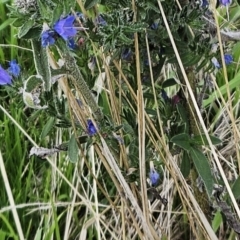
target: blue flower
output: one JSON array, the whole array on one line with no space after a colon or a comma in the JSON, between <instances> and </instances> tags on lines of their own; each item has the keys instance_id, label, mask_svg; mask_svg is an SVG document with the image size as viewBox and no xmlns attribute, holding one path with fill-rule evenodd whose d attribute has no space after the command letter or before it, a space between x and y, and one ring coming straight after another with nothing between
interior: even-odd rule
<instances>
[{"instance_id":1,"label":"blue flower","mask_svg":"<svg viewBox=\"0 0 240 240\"><path fill-rule=\"evenodd\" d=\"M124 60L129 61L130 60L132 56L132 52L130 48L126 48L126 50L125 48L121 55L121 58Z\"/></svg>"},{"instance_id":2,"label":"blue flower","mask_svg":"<svg viewBox=\"0 0 240 240\"><path fill-rule=\"evenodd\" d=\"M210 3L206 0L200 0L200 6L204 8L208 6L209 4Z\"/></svg>"},{"instance_id":3,"label":"blue flower","mask_svg":"<svg viewBox=\"0 0 240 240\"><path fill-rule=\"evenodd\" d=\"M68 39L67 44L70 49L74 49L73 50L77 48L77 44L75 42L73 38L69 38L71 39Z\"/></svg>"},{"instance_id":4,"label":"blue flower","mask_svg":"<svg viewBox=\"0 0 240 240\"><path fill-rule=\"evenodd\" d=\"M169 97L168 97L166 92L163 88L161 91L161 96L165 102L169 101Z\"/></svg>"},{"instance_id":5,"label":"blue flower","mask_svg":"<svg viewBox=\"0 0 240 240\"><path fill-rule=\"evenodd\" d=\"M153 24L149 27L153 30L156 30L157 29L159 24L156 22L152 23Z\"/></svg>"},{"instance_id":6,"label":"blue flower","mask_svg":"<svg viewBox=\"0 0 240 240\"><path fill-rule=\"evenodd\" d=\"M92 136L96 134L97 132L97 130L92 121L93 120L88 119L87 122L87 129L89 136Z\"/></svg>"},{"instance_id":7,"label":"blue flower","mask_svg":"<svg viewBox=\"0 0 240 240\"><path fill-rule=\"evenodd\" d=\"M96 23L99 25L106 26L107 24L107 23L104 18L100 15L96 18Z\"/></svg>"},{"instance_id":8,"label":"blue flower","mask_svg":"<svg viewBox=\"0 0 240 240\"><path fill-rule=\"evenodd\" d=\"M149 175L149 177L151 181L152 185L156 185L158 183L160 176L158 172L154 169L151 169Z\"/></svg>"},{"instance_id":9,"label":"blue flower","mask_svg":"<svg viewBox=\"0 0 240 240\"><path fill-rule=\"evenodd\" d=\"M10 75L9 75L7 71L2 68L0 64L0 85L12 84L12 79Z\"/></svg>"},{"instance_id":10,"label":"blue flower","mask_svg":"<svg viewBox=\"0 0 240 240\"><path fill-rule=\"evenodd\" d=\"M225 54L224 57L225 64L228 65L232 63L233 61L233 56L230 54ZM216 68L220 69L222 67L221 65L215 57L213 59L212 57L212 62Z\"/></svg>"},{"instance_id":11,"label":"blue flower","mask_svg":"<svg viewBox=\"0 0 240 240\"><path fill-rule=\"evenodd\" d=\"M21 71L20 67L16 62L16 60L12 60L11 62L10 60L8 71L12 76L17 77L20 75L20 71Z\"/></svg>"},{"instance_id":12,"label":"blue flower","mask_svg":"<svg viewBox=\"0 0 240 240\"><path fill-rule=\"evenodd\" d=\"M233 61L233 56L229 54L225 54L224 56L225 64L228 65L232 63Z\"/></svg>"},{"instance_id":13,"label":"blue flower","mask_svg":"<svg viewBox=\"0 0 240 240\"><path fill-rule=\"evenodd\" d=\"M225 6L230 5L231 4L231 0L220 0L220 3Z\"/></svg>"},{"instance_id":14,"label":"blue flower","mask_svg":"<svg viewBox=\"0 0 240 240\"><path fill-rule=\"evenodd\" d=\"M83 21L87 21L86 20L83 13L77 12L76 14L78 18L79 18Z\"/></svg>"},{"instance_id":15,"label":"blue flower","mask_svg":"<svg viewBox=\"0 0 240 240\"><path fill-rule=\"evenodd\" d=\"M41 35L41 41L42 47L46 47L54 44L55 42L54 35L56 34L51 30L46 30L48 31L44 31Z\"/></svg>"},{"instance_id":16,"label":"blue flower","mask_svg":"<svg viewBox=\"0 0 240 240\"><path fill-rule=\"evenodd\" d=\"M75 16L70 15L64 18L59 20L54 24L53 29L66 41L70 38L75 36L77 34L77 30L74 26Z\"/></svg>"}]
</instances>

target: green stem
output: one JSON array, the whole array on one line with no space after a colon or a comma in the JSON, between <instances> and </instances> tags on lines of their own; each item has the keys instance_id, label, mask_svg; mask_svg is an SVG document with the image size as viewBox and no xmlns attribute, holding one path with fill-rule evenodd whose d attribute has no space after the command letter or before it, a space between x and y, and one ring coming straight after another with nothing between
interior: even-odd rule
<instances>
[{"instance_id":1,"label":"green stem","mask_svg":"<svg viewBox=\"0 0 240 240\"><path fill-rule=\"evenodd\" d=\"M195 168L196 167L193 167L190 172L191 186L194 192L194 195L198 203L208 220L210 220L211 213L208 196L206 191L202 192L199 189L196 184L198 176L199 176ZM189 124L189 134L192 135L196 136L196 135L200 134L201 128L199 130L199 125L198 125L196 120L197 114L193 103L190 97L187 102L185 100L185 106L188 114ZM191 66L190 68L185 69L192 90L195 96L195 99L197 96L197 91L196 80L194 70ZM178 71L181 82L183 82L182 76L180 72L179 73ZM193 164L193 161L190 162Z\"/></svg>"},{"instance_id":2,"label":"green stem","mask_svg":"<svg viewBox=\"0 0 240 240\"><path fill-rule=\"evenodd\" d=\"M83 77L78 67L74 58L69 53L65 52L64 56L65 62L65 67L68 73L76 84L78 89L81 93L87 103L92 110L97 120L100 121L103 119L103 115L101 110L98 105L95 101L90 90Z\"/></svg>"}]
</instances>

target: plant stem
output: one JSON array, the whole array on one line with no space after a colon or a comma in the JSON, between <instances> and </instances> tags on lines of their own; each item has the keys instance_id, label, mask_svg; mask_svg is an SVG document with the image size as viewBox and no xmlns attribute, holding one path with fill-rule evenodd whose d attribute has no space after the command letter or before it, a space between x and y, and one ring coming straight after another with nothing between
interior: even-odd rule
<instances>
[{"instance_id":1,"label":"plant stem","mask_svg":"<svg viewBox=\"0 0 240 240\"><path fill-rule=\"evenodd\" d=\"M92 109L93 113L98 121L100 121L103 119L103 115L101 110L98 105L95 101L90 90L83 77L80 71L78 65L77 67L76 61L69 53L65 52L64 56L65 60L65 67L68 73L71 77L71 79L75 82L78 89L79 90L91 109Z\"/></svg>"},{"instance_id":2,"label":"plant stem","mask_svg":"<svg viewBox=\"0 0 240 240\"><path fill-rule=\"evenodd\" d=\"M190 175L192 189L193 189L195 197L208 220L210 220L210 216L211 214L209 202L208 198L207 193L206 191L202 192L199 189L196 184L198 176L198 174L195 168L192 168ZM197 123L196 118L197 114L192 101L191 98L188 98L188 102L185 103L188 114L189 120L189 134L194 136L200 134L201 129ZM196 99L197 91L196 81L195 77L194 70L192 67L185 70L190 84Z\"/></svg>"}]
</instances>

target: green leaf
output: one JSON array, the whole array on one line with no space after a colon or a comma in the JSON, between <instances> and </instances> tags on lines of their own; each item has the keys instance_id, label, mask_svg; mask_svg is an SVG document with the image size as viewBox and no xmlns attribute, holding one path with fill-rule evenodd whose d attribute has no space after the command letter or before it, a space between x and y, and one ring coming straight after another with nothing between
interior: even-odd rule
<instances>
[{"instance_id":1,"label":"green leaf","mask_svg":"<svg viewBox=\"0 0 240 240\"><path fill-rule=\"evenodd\" d=\"M220 211L217 211L212 222L212 227L214 232L216 232L217 231L219 227L222 222L222 216Z\"/></svg>"},{"instance_id":2,"label":"green leaf","mask_svg":"<svg viewBox=\"0 0 240 240\"><path fill-rule=\"evenodd\" d=\"M88 10L97 4L98 4L99 0L86 0L85 4L84 5L85 9Z\"/></svg>"},{"instance_id":3,"label":"green leaf","mask_svg":"<svg viewBox=\"0 0 240 240\"><path fill-rule=\"evenodd\" d=\"M181 104L177 104L176 107L179 114L183 122L186 123L188 120L188 115L185 107Z\"/></svg>"},{"instance_id":4,"label":"green leaf","mask_svg":"<svg viewBox=\"0 0 240 240\"><path fill-rule=\"evenodd\" d=\"M24 23L21 27L18 32L18 38L21 38L27 34L30 29L34 26L35 22L33 19L30 19Z\"/></svg>"},{"instance_id":5,"label":"green leaf","mask_svg":"<svg viewBox=\"0 0 240 240\"><path fill-rule=\"evenodd\" d=\"M170 78L166 80L162 83L162 88L165 88L173 86L177 84L177 82L174 78Z\"/></svg>"},{"instance_id":6,"label":"green leaf","mask_svg":"<svg viewBox=\"0 0 240 240\"><path fill-rule=\"evenodd\" d=\"M157 111L152 109L146 108L145 110L148 115L158 116L157 115Z\"/></svg>"},{"instance_id":7,"label":"green leaf","mask_svg":"<svg viewBox=\"0 0 240 240\"><path fill-rule=\"evenodd\" d=\"M212 195L213 185L213 178L211 172L210 166L208 160L204 154L199 150L197 148L191 147L190 151L190 155L192 159L198 173L202 179L206 188L208 196L210 197Z\"/></svg>"},{"instance_id":8,"label":"green leaf","mask_svg":"<svg viewBox=\"0 0 240 240\"><path fill-rule=\"evenodd\" d=\"M233 79L232 78L230 82L229 80L229 83L227 87L226 84L220 87L219 89L222 95L225 95L227 93L227 89L229 89L229 91L231 91L236 88L239 88L240 82L239 80L240 76L240 71L238 71ZM219 93L216 89L209 97L209 98L203 101L203 106L206 107L212 103L215 99L219 97Z\"/></svg>"},{"instance_id":9,"label":"green leaf","mask_svg":"<svg viewBox=\"0 0 240 240\"><path fill-rule=\"evenodd\" d=\"M40 13L41 17L45 18L45 14L46 15L48 11L47 12L47 7L41 0L37 0L38 9Z\"/></svg>"},{"instance_id":10,"label":"green leaf","mask_svg":"<svg viewBox=\"0 0 240 240\"><path fill-rule=\"evenodd\" d=\"M5 28L9 26L15 21L17 20L13 18L9 18L4 21L3 22L0 26L0 31L1 31Z\"/></svg>"},{"instance_id":11,"label":"green leaf","mask_svg":"<svg viewBox=\"0 0 240 240\"><path fill-rule=\"evenodd\" d=\"M77 142L75 138L75 136L73 133L72 135L69 142L68 149L68 155L69 159L72 163L76 163L78 159L78 147Z\"/></svg>"},{"instance_id":12,"label":"green leaf","mask_svg":"<svg viewBox=\"0 0 240 240\"><path fill-rule=\"evenodd\" d=\"M40 33L41 35L42 28L38 27L33 27L35 28L31 28L23 37L25 39L39 39Z\"/></svg>"},{"instance_id":13,"label":"green leaf","mask_svg":"<svg viewBox=\"0 0 240 240\"><path fill-rule=\"evenodd\" d=\"M189 175L191 168L191 163L188 153L185 151L184 150L181 164L180 169L184 177L187 178Z\"/></svg>"},{"instance_id":14,"label":"green leaf","mask_svg":"<svg viewBox=\"0 0 240 240\"><path fill-rule=\"evenodd\" d=\"M114 128L115 133L116 132L123 128L123 125L119 125L115 127Z\"/></svg>"},{"instance_id":15,"label":"green leaf","mask_svg":"<svg viewBox=\"0 0 240 240\"><path fill-rule=\"evenodd\" d=\"M194 136L191 140L192 143L196 145L200 146L204 145L209 146L209 144L205 135L198 135ZM222 143L222 141L218 138L214 136L209 135L210 138L213 145L216 145Z\"/></svg>"},{"instance_id":16,"label":"green leaf","mask_svg":"<svg viewBox=\"0 0 240 240\"><path fill-rule=\"evenodd\" d=\"M170 141L174 143L180 147L186 150L187 151L189 151L191 148L190 142L190 138L188 134L183 133L178 135L177 135L173 137L172 137Z\"/></svg>"},{"instance_id":17,"label":"green leaf","mask_svg":"<svg viewBox=\"0 0 240 240\"><path fill-rule=\"evenodd\" d=\"M54 117L50 117L49 119L43 128L42 132L40 136L40 139L44 139L46 137L53 127L55 123L55 119Z\"/></svg>"},{"instance_id":18,"label":"green leaf","mask_svg":"<svg viewBox=\"0 0 240 240\"><path fill-rule=\"evenodd\" d=\"M63 5L60 3L57 4L59 5L55 8L54 8L52 16L51 25L52 25L58 21L56 20L59 20L64 10L63 9Z\"/></svg>"},{"instance_id":19,"label":"green leaf","mask_svg":"<svg viewBox=\"0 0 240 240\"><path fill-rule=\"evenodd\" d=\"M240 177L239 175L237 179L234 183L232 189L233 194L235 198L235 199L239 199L240 197Z\"/></svg>"},{"instance_id":20,"label":"green leaf","mask_svg":"<svg viewBox=\"0 0 240 240\"><path fill-rule=\"evenodd\" d=\"M185 56L181 58L182 62L183 62L184 66L192 66L200 62L200 61L202 57L201 55L195 56L197 55L193 56L190 54L188 54L188 56L187 54L185 58Z\"/></svg>"}]
</instances>

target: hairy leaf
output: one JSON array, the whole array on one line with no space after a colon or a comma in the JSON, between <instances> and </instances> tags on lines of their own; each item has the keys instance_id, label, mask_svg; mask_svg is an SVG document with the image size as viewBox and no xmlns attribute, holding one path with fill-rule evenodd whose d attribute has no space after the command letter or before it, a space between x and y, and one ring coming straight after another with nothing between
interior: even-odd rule
<instances>
[{"instance_id":1,"label":"hairy leaf","mask_svg":"<svg viewBox=\"0 0 240 240\"><path fill-rule=\"evenodd\" d=\"M205 145L209 146L209 144L205 135L197 135L195 136L191 139L191 142L196 145ZM218 138L214 136L209 135L210 138L213 145L217 145L223 142Z\"/></svg>"},{"instance_id":2,"label":"hairy leaf","mask_svg":"<svg viewBox=\"0 0 240 240\"><path fill-rule=\"evenodd\" d=\"M76 139L74 134L72 134L72 135L69 142L68 149L68 155L69 159L72 163L76 163L78 159L78 147Z\"/></svg>"},{"instance_id":3,"label":"hairy leaf","mask_svg":"<svg viewBox=\"0 0 240 240\"><path fill-rule=\"evenodd\" d=\"M193 147L191 147L190 151L190 155L196 168L198 173L202 179L206 188L208 196L210 197L212 195L213 185L213 178L211 172L210 166L208 160L204 154L198 149Z\"/></svg>"},{"instance_id":4,"label":"hairy leaf","mask_svg":"<svg viewBox=\"0 0 240 240\"><path fill-rule=\"evenodd\" d=\"M190 142L190 138L188 134L183 133L178 135L177 135L173 137L172 137L170 141L174 143L180 147L186 150L187 151L189 151L191 148Z\"/></svg>"},{"instance_id":5,"label":"hairy leaf","mask_svg":"<svg viewBox=\"0 0 240 240\"><path fill-rule=\"evenodd\" d=\"M47 122L43 128L42 133L41 132L40 138L43 139L47 136L53 127L55 123L55 117L50 117Z\"/></svg>"}]
</instances>

